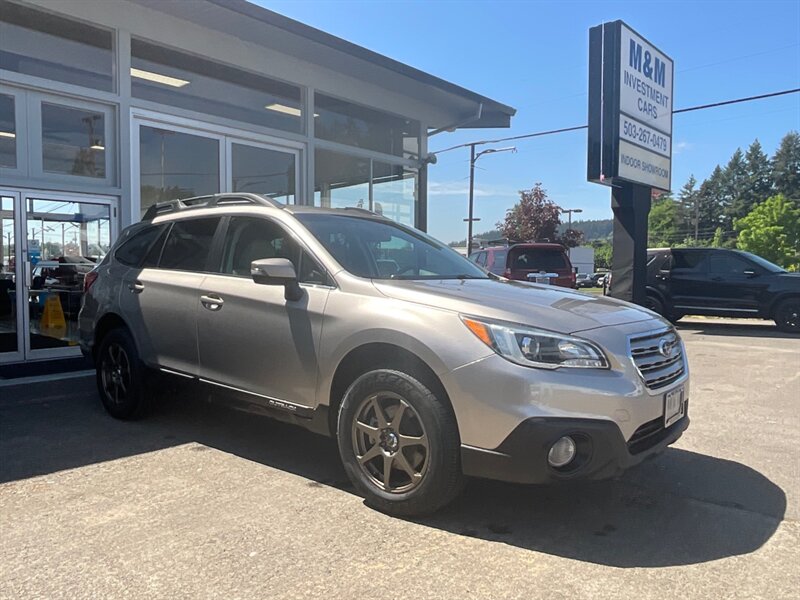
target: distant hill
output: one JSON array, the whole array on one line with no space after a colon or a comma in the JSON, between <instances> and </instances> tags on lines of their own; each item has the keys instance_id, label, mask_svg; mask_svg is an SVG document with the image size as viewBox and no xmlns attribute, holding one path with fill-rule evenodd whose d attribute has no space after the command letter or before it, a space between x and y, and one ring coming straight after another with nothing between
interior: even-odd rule
<instances>
[{"instance_id":1,"label":"distant hill","mask_svg":"<svg viewBox=\"0 0 800 600\"><path fill-rule=\"evenodd\" d=\"M613 219L603 219L601 220L593 220L573 221L572 228L583 232L585 241L602 240L611 239L613 231ZM567 228L567 223L561 223L559 230L562 231Z\"/></svg>"}]
</instances>

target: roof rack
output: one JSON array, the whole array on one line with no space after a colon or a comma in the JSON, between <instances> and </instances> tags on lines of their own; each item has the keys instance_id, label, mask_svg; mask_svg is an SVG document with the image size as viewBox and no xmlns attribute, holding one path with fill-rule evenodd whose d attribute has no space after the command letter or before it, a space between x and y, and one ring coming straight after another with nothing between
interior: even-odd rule
<instances>
[{"instance_id":1,"label":"roof rack","mask_svg":"<svg viewBox=\"0 0 800 600\"><path fill-rule=\"evenodd\" d=\"M157 203L150 206L143 217L142 221L152 221L155 217L165 214L200 208L209 208L221 206L240 205L254 205L278 208L284 208L283 204L265 196L251 193L221 193L212 195L178 199Z\"/></svg>"}]
</instances>

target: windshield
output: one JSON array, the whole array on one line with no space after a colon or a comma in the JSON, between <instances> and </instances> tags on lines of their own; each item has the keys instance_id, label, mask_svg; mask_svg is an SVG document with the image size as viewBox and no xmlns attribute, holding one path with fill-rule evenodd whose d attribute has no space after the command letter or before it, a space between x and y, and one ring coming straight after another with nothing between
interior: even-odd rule
<instances>
[{"instance_id":1,"label":"windshield","mask_svg":"<svg viewBox=\"0 0 800 600\"><path fill-rule=\"evenodd\" d=\"M487 274L458 253L419 231L391 222L333 214L300 213L295 216L348 272L361 277L376 279L488 279Z\"/></svg>"},{"instance_id":2,"label":"windshield","mask_svg":"<svg viewBox=\"0 0 800 600\"><path fill-rule=\"evenodd\" d=\"M770 272L774 273L778 273L785 272L784 269L757 255L748 252L740 251L742 254L754 262L759 266L765 269Z\"/></svg>"}]
</instances>

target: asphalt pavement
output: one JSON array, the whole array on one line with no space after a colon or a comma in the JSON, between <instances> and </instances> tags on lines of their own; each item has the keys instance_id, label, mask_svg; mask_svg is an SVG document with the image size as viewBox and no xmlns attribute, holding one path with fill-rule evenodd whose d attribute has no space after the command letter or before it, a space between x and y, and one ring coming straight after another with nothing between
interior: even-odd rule
<instances>
[{"instance_id":1,"label":"asphalt pavement","mask_svg":"<svg viewBox=\"0 0 800 600\"><path fill-rule=\"evenodd\" d=\"M800 337L783 334L768 324L689 319L678 326L687 344L693 379L689 430L674 447L613 481L555 487L530 487L472 480L460 500L432 517L406 521L368 509L347 482L333 441L284 424L238 412L182 394L170 395L146 421L118 422L105 415L89 376L24 381L20 386L0 381L0 598L545 598L797 598L800 580Z\"/></svg>"}]
</instances>

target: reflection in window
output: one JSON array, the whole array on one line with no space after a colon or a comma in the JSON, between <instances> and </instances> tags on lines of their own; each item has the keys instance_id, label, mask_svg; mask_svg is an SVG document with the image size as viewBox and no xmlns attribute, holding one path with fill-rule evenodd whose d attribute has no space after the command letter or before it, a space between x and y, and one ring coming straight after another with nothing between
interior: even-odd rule
<instances>
[{"instance_id":1,"label":"reflection in window","mask_svg":"<svg viewBox=\"0 0 800 600\"><path fill-rule=\"evenodd\" d=\"M146 126L140 126L140 191L142 215L154 203L174 199L219 193L219 144L217 140L194 135Z\"/></svg>"},{"instance_id":2,"label":"reflection in window","mask_svg":"<svg viewBox=\"0 0 800 600\"><path fill-rule=\"evenodd\" d=\"M44 171L98 178L106 178L105 117L103 113L46 103L42 103L41 111L42 117L42 158Z\"/></svg>"},{"instance_id":3,"label":"reflection in window","mask_svg":"<svg viewBox=\"0 0 800 600\"><path fill-rule=\"evenodd\" d=\"M373 206L372 210L396 221L414 226L415 221L416 191L416 170L400 165L395 165L373 161Z\"/></svg>"},{"instance_id":4,"label":"reflection in window","mask_svg":"<svg viewBox=\"0 0 800 600\"><path fill-rule=\"evenodd\" d=\"M420 122L392 115L317 93L315 97L315 134L318 138L406 158L416 158L419 153Z\"/></svg>"},{"instance_id":5,"label":"reflection in window","mask_svg":"<svg viewBox=\"0 0 800 600\"><path fill-rule=\"evenodd\" d=\"M0 94L0 167L16 168L17 164L16 153L16 135L15 112L14 97Z\"/></svg>"},{"instance_id":6,"label":"reflection in window","mask_svg":"<svg viewBox=\"0 0 800 600\"><path fill-rule=\"evenodd\" d=\"M315 153L315 205L319 206L336 208L349 206L370 209L369 193L370 163L368 159L363 159L341 153L318 149Z\"/></svg>"},{"instance_id":7,"label":"reflection in window","mask_svg":"<svg viewBox=\"0 0 800 600\"><path fill-rule=\"evenodd\" d=\"M299 87L281 82L205 59L136 39L131 39L131 63L132 93L135 97L235 120L298 133L303 131L302 93Z\"/></svg>"},{"instance_id":8,"label":"reflection in window","mask_svg":"<svg viewBox=\"0 0 800 600\"><path fill-rule=\"evenodd\" d=\"M232 192L246 192L263 194L284 203L295 203L295 155L288 153L252 146L234 143L232 147Z\"/></svg>"},{"instance_id":9,"label":"reflection in window","mask_svg":"<svg viewBox=\"0 0 800 600\"><path fill-rule=\"evenodd\" d=\"M113 69L112 33L83 23L9 2L0 0L0 68L19 73L112 92L114 88Z\"/></svg>"}]
</instances>

